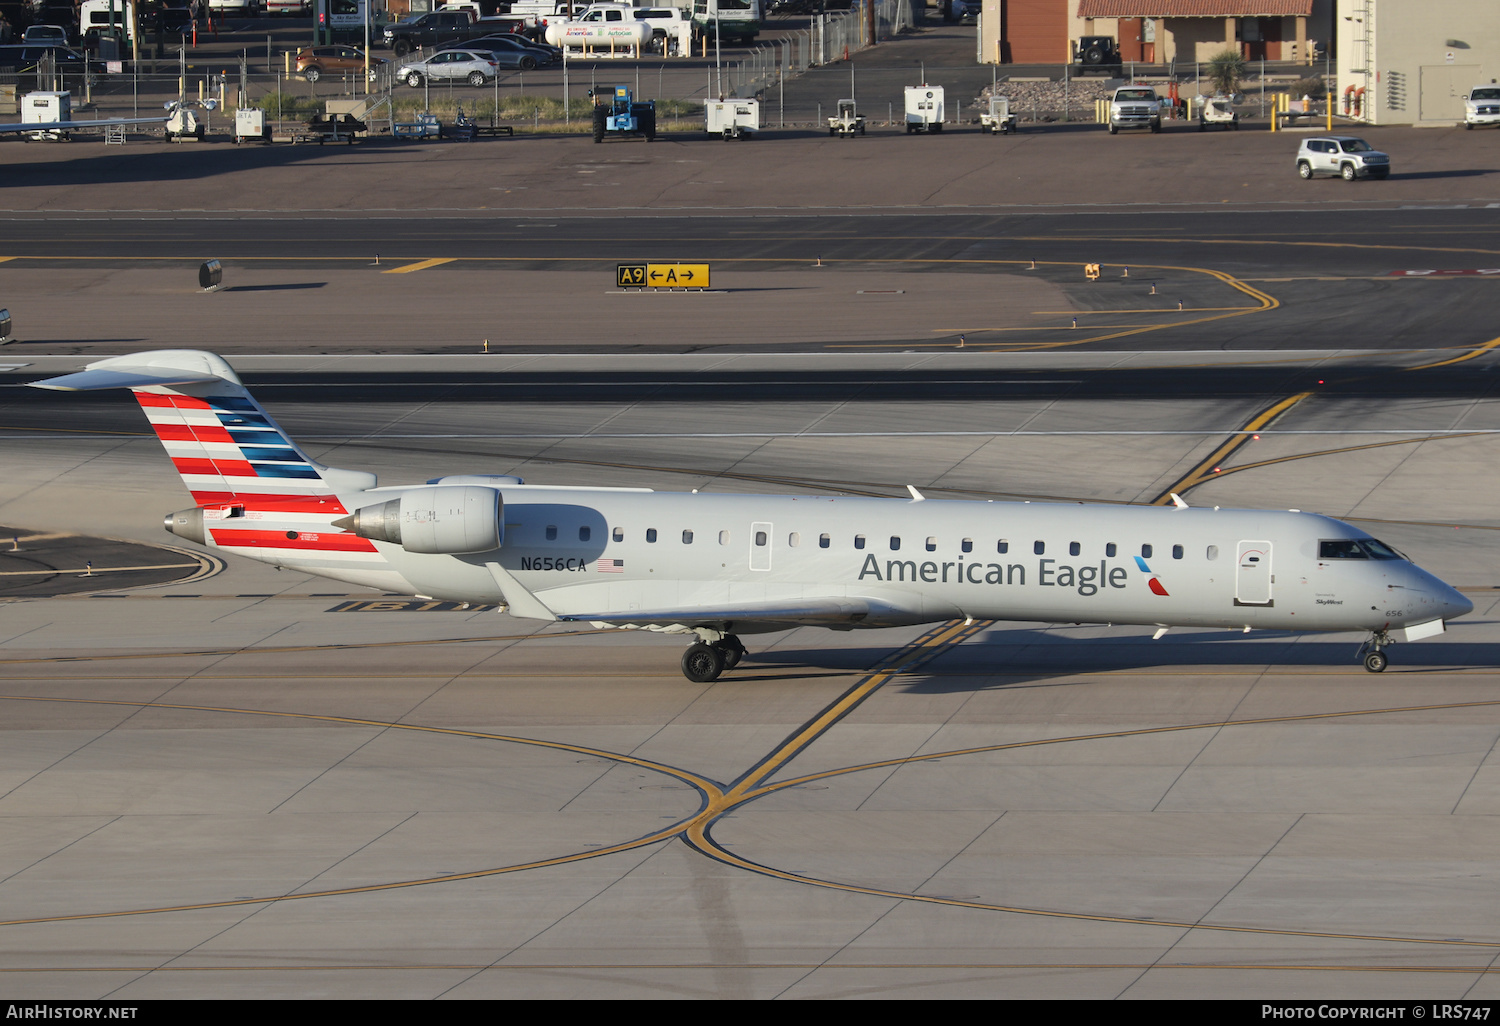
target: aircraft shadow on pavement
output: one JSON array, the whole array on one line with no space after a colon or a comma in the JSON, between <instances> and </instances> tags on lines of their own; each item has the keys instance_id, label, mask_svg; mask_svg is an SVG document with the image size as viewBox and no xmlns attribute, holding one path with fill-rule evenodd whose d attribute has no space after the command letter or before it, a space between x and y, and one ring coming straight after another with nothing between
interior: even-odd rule
<instances>
[{"instance_id":1,"label":"aircraft shadow on pavement","mask_svg":"<svg viewBox=\"0 0 1500 1026\"><path fill-rule=\"evenodd\" d=\"M182 148L157 141L132 139L126 150L87 143L58 150L56 159L27 163L8 163L5 175L0 176L0 189L67 186L116 186L132 182L161 183L218 177L226 173L249 171L257 168L292 165L322 158L325 163L331 158L326 146L261 146L250 148L214 143ZM0 146L23 145L15 140L4 140Z\"/></svg>"},{"instance_id":2,"label":"aircraft shadow on pavement","mask_svg":"<svg viewBox=\"0 0 1500 1026\"><path fill-rule=\"evenodd\" d=\"M1223 670L1238 674L1269 666L1313 672L1328 669L1363 672L1355 656L1364 637L1354 633L1318 637L1284 631L1203 631L1185 632L1153 641L1150 635L1084 639L1061 633L1025 628L988 632L965 645L947 649L916 673L892 682L907 692L933 694L970 692L1048 683L1081 683L1057 678L1115 671L1158 670L1165 672L1199 669L1207 673ZM793 664L854 673L875 671L892 652L890 647L775 649L758 653L752 641L742 669L752 671ZM1413 668L1432 674L1475 666L1493 667L1500 658L1500 643L1397 644L1390 649L1391 663L1385 677Z\"/></svg>"}]
</instances>

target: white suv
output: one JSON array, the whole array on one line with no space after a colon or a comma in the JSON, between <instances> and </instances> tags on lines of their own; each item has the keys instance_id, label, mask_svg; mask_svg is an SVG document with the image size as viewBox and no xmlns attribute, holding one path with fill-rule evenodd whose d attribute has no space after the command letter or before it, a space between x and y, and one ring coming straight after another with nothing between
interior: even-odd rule
<instances>
[{"instance_id":1,"label":"white suv","mask_svg":"<svg viewBox=\"0 0 1500 1026\"><path fill-rule=\"evenodd\" d=\"M1500 85L1474 87L1465 101L1465 128L1471 130L1477 125L1500 125Z\"/></svg>"},{"instance_id":2,"label":"white suv","mask_svg":"<svg viewBox=\"0 0 1500 1026\"><path fill-rule=\"evenodd\" d=\"M1321 174L1342 176L1348 182L1360 177L1383 179L1390 173L1390 159L1388 155L1375 149L1362 139L1345 136L1326 136L1303 139L1295 159L1298 175L1306 180Z\"/></svg>"}]
</instances>

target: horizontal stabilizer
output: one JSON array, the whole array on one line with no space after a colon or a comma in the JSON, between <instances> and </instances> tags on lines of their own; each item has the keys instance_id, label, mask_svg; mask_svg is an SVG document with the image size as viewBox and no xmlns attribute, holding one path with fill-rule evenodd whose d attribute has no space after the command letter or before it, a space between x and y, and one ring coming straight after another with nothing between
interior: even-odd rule
<instances>
[{"instance_id":1,"label":"horizontal stabilizer","mask_svg":"<svg viewBox=\"0 0 1500 1026\"><path fill-rule=\"evenodd\" d=\"M240 385L240 381L231 367L216 354L189 350L166 350L112 358L88 364L84 371L29 383L34 387L70 391L206 384L222 381Z\"/></svg>"}]
</instances>

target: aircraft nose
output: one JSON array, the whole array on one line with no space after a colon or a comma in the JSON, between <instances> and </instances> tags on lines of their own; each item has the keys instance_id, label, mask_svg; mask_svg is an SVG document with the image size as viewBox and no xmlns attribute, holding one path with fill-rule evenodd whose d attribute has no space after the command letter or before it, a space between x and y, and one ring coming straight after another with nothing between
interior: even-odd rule
<instances>
[{"instance_id":1,"label":"aircraft nose","mask_svg":"<svg viewBox=\"0 0 1500 1026\"><path fill-rule=\"evenodd\" d=\"M1442 619L1446 620L1469 614L1473 609L1473 603L1455 589L1445 584L1438 597L1445 608Z\"/></svg>"}]
</instances>

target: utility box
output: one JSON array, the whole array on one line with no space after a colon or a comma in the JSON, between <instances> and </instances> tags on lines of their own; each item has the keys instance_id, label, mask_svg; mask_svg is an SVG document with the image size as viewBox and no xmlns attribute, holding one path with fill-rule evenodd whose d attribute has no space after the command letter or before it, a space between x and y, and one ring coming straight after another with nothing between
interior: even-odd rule
<instances>
[{"instance_id":1,"label":"utility box","mask_svg":"<svg viewBox=\"0 0 1500 1026\"><path fill-rule=\"evenodd\" d=\"M71 120L71 97L69 92L30 92L24 97L22 108L22 124L49 124ZM66 131L59 129L50 129L24 133L28 139L36 139L57 140L66 138Z\"/></svg>"},{"instance_id":2,"label":"utility box","mask_svg":"<svg viewBox=\"0 0 1500 1026\"><path fill-rule=\"evenodd\" d=\"M235 132L234 139L237 144L246 141L269 141L269 136L266 130L265 110L258 108L237 108L235 116Z\"/></svg>"},{"instance_id":3,"label":"utility box","mask_svg":"<svg viewBox=\"0 0 1500 1026\"><path fill-rule=\"evenodd\" d=\"M906 127L908 133L923 131L932 132L941 132L944 119L944 90L942 86L919 85L905 87L905 105Z\"/></svg>"},{"instance_id":4,"label":"utility box","mask_svg":"<svg viewBox=\"0 0 1500 1026\"><path fill-rule=\"evenodd\" d=\"M752 99L731 99L705 103L706 129L709 134L718 134L727 140L744 138L760 130L760 120L759 101Z\"/></svg>"}]
</instances>

